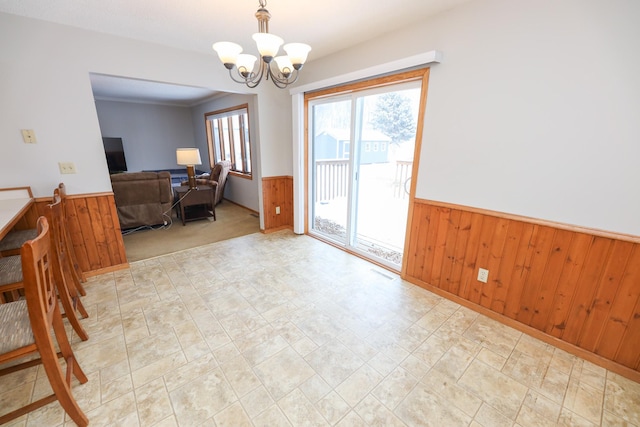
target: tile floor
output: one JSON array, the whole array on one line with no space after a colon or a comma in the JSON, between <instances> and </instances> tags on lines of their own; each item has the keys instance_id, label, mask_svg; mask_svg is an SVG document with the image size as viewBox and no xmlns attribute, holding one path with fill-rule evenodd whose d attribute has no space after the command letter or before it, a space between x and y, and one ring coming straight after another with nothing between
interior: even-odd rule
<instances>
[{"instance_id":1,"label":"tile floor","mask_svg":"<svg viewBox=\"0 0 640 427\"><path fill-rule=\"evenodd\" d=\"M91 339L84 343L73 337L76 354L90 381L84 385L74 383L74 394L94 426L419 426L489 426L602 425L640 426L640 385L539 341L413 285L388 272L309 237L286 231L265 235L259 233L132 264L130 269L94 277L86 284L88 295L83 299L91 317L83 321ZM48 386L42 371L35 368L0 379L0 408L9 408L46 392ZM19 419L12 425L47 426L72 425L56 402Z\"/></svg>"}]
</instances>

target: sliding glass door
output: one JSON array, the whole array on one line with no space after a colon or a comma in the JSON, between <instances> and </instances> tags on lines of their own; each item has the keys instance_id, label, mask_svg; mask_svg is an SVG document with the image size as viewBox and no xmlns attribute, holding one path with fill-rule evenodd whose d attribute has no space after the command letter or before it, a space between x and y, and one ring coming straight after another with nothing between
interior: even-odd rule
<instances>
[{"instance_id":1,"label":"sliding glass door","mask_svg":"<svg viewBox=\"0 0 640 427\"><path fill-rule=\"evenodd\" d=\"M331 241L397 270L401 268L407 218L410 185L420 101L421 81L409 82L310 100L308 105L309 123L309 196L309 233Z\"/></svg>"}]
</instances>

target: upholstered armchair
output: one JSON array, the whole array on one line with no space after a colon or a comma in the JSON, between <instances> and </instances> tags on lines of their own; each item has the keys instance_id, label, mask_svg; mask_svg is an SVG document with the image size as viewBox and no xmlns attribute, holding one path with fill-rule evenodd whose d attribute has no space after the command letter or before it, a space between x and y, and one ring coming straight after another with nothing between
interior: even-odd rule
<instances>
[{"instance_id":1,"label":"upholstered armchair","mask_svg":"<svg viewBox=\"0 0 640 427\"><path fill-rule=\"evenodd\" d=\"M231 167L231 162L226 159L215 164L212 169L209 176L196 177L196 185L207 185L215 187L215 204L217 205L222 201L224 193L224 189L229 171ZM180 185L188 185L188 181L183 181Z\"/></svg>"}]
</instances>

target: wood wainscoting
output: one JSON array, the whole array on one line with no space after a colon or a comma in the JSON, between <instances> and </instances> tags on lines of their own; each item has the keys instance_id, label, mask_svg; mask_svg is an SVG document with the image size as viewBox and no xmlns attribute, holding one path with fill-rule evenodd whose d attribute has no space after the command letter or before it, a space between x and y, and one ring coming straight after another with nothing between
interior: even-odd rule
<instances>
[{"instance_id":1,"label":"wood wainscoting","mask_svg":"<svg viewBox=\"0 0 640 427\"><path fill-rule=\"evenodd\" d=\"M293 228L293 176L277 176L275 177L267 177L262 179L262 188L264 215L264 228L263 232L271 232L286 228ZM276 214L276 207L280 207L280 214Z\"/></svg>"},{"instance_id":2,"label":"wood wainscoting","mask_svg":"<svg viewBox=\"0 0 640 427\"><path fill-rule=\"evenodd\" d=\"M114 193L96 193L98 194L67 195L66 212L69 219L69 225L72 242L81 268L89 276L122 269L128 267L123 239L115 205ZM38 217L45 214L45 206L51 202L51 198L38 198L25 215L16 225L16 229L34 228Z\"/></svg>"},{"instance_id":3,"label":"wood wainscoting","mask_svg":"<svg viewBox=\"0 0 640 427\"><path fill-rule=\"evenodd\" d=\"M640 382L640 237L606 232L444 203L416 199L412 213L403 273L405 279L465 305L584 358ZM490 270L487 283L477 281L478 268Z\"/></svg>"}]
</instances>

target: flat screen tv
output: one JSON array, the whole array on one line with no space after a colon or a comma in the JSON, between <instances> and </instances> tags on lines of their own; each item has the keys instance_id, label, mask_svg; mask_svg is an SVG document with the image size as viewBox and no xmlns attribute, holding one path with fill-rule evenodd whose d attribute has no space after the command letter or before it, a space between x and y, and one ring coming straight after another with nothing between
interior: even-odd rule
<instances>
[{"instance_id":1,"label":"flat screen tv","mask_svg":"<svg viewBox=\"0 0 640 427\"><path fill-rule=\"evenodd\" d=\"M127 171L127 167L123 145L122 138L108 137L103 137L103 142L107 163L110 174L123 172Z\"/></svg>"}]
</instances>

